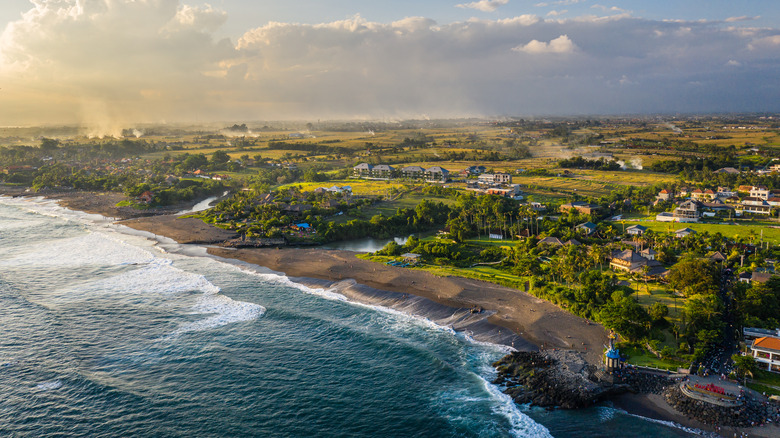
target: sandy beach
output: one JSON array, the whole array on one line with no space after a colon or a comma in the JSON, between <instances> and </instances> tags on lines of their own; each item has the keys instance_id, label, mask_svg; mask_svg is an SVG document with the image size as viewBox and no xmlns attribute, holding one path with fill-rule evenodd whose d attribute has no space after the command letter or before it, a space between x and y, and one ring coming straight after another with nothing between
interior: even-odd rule
<instances>
[{"instance_id":1,"label":"sandy beach","mask_svg":"<svg viewBox=\"0 0 780 438\"><path fill-rule=\"evenodd\" d=\"M265 248L235 249L210 246L207 251L214 256L234 259L268 268L288 276L335 282L351 279L360 284L377 289L423 297L440 304L455 308L481 307L491 314L487 321L513 332L543 349L572 349L583 353L589 364L601 365L603 347L607 342L607 331L600 325L576 316L523 291L480 281L458 277L440 277L421 270L395 267L358 259L355 252L315 248ZM181 218L174 214L158 214L165 211L141 212L145 214L158 213L154 216L142 216L115 206L123 198L120 194L71 193L46 196L58 200L64 207L121 219L117 223L172 239L180 243L219 244L235 234L192 218ZM660 396L627 393L613 400L615 406L633 414L665 421L669 421L691 428L713 431L711 427L686 417L672 409ZM778 429L772 427L747 430L751 436L771 436ZM720 431L730 437L737 429Z\"/></svg>"}]
</instances>

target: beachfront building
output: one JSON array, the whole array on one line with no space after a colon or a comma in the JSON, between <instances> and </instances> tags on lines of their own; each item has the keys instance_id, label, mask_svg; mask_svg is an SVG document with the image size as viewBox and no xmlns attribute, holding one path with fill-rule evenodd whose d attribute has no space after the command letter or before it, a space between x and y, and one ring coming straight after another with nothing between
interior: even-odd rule
<instances>
[{"instance_id":1,"label":"beachfront building","mask_svg":"<svg viewBox=\"0 0 780 438\"><path fill-rule=\"evenodd\" d=\"M780 372L780 338L773 336L765 336L755 339L755 340L750 348L752 355L760 368L774 372Z\"/></svg>"},{"instance_id":2,"label":"beachfront building","mask_svg":"<svg viewBox=\"0 0 780 438\"><path fill-rule=\"evenodd\" d=\"M640 225L632 225L626 229L626 233L630 235L642 235L647 231L647 227Z\"/></svg>"}]
</instances>

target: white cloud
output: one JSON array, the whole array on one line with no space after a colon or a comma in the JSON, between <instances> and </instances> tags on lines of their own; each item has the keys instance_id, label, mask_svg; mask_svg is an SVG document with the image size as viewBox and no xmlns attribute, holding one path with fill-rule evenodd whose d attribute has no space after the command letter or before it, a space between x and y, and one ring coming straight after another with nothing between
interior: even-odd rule
<instances>
[{"instance_id":1,"label":"white cloud","mask_svg":"<svg viewBox=\"0 0 780 438\"><path fill-rule=\"evenodd\" d=\"M507 4L509 0L480 0L480 1L468 3L460 4L456 5L456 7L461 8L476 9L485 12L490 12L494 11L499 7Z\"/></svg>"},{"instance_id":2,"label":"white cloud","mask_svg":"<svg viewBox=\"0 0 780 438\"><path fill-rule=\"evenodd\" d=\"M740 16L736 17L729 17L724 21L730 23L733 22L750 21L757 20L761 17L759 16L752 17L748 16Z\"/></svg>"},{"instance_id":3,"label":"white cloud","mask_svg":"<svg viewBox=\"0 0 780 438\"><path fill-rule=\"evenodd\" d=\"M549 43L533 40L522 46L515 47L511 50L533 54L554 53L559 54L570 53L574 51L575 46L567 35L562 35L557 38L551 40Z\"/></svg>"},{"instance_id":4,"label":"white cloud","mask_svg":"<svg viewBox=\"0 0 780 438\"><path fill-rule=\"evenodd\" d=\"M416 116L424 113L436 117L465 115L779 110L780 95L775 80L780 67L780 29L731 27L724 22L645 20L622 14L606 17L582 16L565 19L541 19L535 14L503 19L478 19L442 24L425 17L409 17L390 23L373 22L359 16L319 24L268 23L248 31L234 43L215 36L226 14L210 6L194 7L175 0L36 0L36 6L0 34L0 119L6 124L45 121L72 122L79 118L105 130L124 121L187 121ZM751 68L737 68L729 59Z\"/></svg>"},{"instance_id":5,"label":"white cloud","mask_svg":"<svg viewBox=\"0 0 780 438\"><path fill-rule=\"evenodd\" d=\"M547 16L559 16L568 13L568 10L563 10L559 11L553 10L547 13Z\"/></svg>"},{"instance_id":6,"label":"white cloud","mask_svg":"<svg viewBox=\"0 0 780 438\"><path fill-rule=\"evenodd\" d=\"M739 62L735 60L729 60L726 64L726 66L735 67L736 67L743 65Z\"/></svg>"}]
</instances>

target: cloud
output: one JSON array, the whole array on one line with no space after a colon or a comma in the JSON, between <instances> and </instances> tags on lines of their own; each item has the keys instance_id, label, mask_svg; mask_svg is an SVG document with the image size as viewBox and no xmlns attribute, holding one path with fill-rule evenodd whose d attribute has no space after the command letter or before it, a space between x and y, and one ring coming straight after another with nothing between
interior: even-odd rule
<instances>
[{"instance_id":1,"label":"cloud","mask_svg":"<svg viewBox=\"0 0 780 438\"><path fill-rule=\"evenodd\" d=\"M750 17L748 16L740 16L736 17L730 17L724 20L724 21L729 23L733 22L750 21L757 20L761 17L759 16Z\"/></svg>"},{"instance_id":2,"label":"cloud","mask_svg":"<svg viewBox=\"0 0 780 438\"><path fill-rule=\"evenodd\" d=\"M36 6L0 33L0 119L3 123L82 122L108 133L130 122L343 118L403 118L426 114L436 117L483 115L507 115L780 110L780 90L775 79L780 68L780 29L742 28L722 22L644 20L623 14L604 17L587 15L563 19L541 19L536 15L439 23L427 17L409 17L385 24L356 16L337 21L311 24L271 22L250 29L234 42L216 37L227 17L217 8L192 6L177 0L36 0Z\"/></svg>"},{"instance_id":3,"label":"cloud","mask_svg":"<svg viewBox=\"0 0 780 438\"><path fill-rule=\"evenodd\" d=\"M541 2L534 5L537 7L560 6L565 6L577 4L585 1L587 0L557 0L559 1L549 2Z\"/></svg>"},{"instance_id":4,"label":"cloud","mask_svg":"<svg viewBox=\"0 0 780 438\"><path fill-rule=\"evenodd\" d=\"M533 40L522 46L515 47L511 50L533 54L554 53L559 54L570 53L574 51L575 46L567 35L562 35L557 38L553 39L549 43L541 42L537 40Z\"/></svg>"},{"instance_id":5,"label":"cloud","mask_svg":"<svg viewBox=\"0 0 780 438\"><path fill-rule=\"evenodd\" d=\"M559 11L553 10L547 13L547 16L559 16L568 13L568 10L563 10Z\"/></svg>"},{"instance_id":6,"label":"cloud","mask_svg":"<svg viewBox=\"0 0 780 438\"><path fill-rule=\"evenodd\" d=\"M468 3L460 4L456 5L456 7L461 8L476 9L485 12L490 12L494 11L499 7L507 4L509 0L480 0L480 1Z\"/></svg>"}]
</instances>

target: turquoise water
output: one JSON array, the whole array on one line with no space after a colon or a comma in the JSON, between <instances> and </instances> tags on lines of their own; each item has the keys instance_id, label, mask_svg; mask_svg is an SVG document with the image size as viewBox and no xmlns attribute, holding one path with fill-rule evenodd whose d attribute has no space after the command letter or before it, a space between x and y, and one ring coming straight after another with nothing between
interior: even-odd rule
<instances>
[{"instance_id":1,"label":"turquoise water","mask_svg":"<svg viewBox=\"0 0 780 438\"><path fill-rule=\"evenodd\" d=\"M206 256L202 249L152 240L96 217L61 209L50 202L0 198L0 436L58 437L63 436L115 437L120 436L224 437L245 436L292 437L476 437L614 436L617 429L623 437L688 435L680 429L634 417L605 406L577 412L551 411L517 406L489 382L493 374L490 363L505 354L505 347L475 342L463 334L402 312L351 302L332 290L307 287L272 273L226 263Z\"/></svg>"}]
</instances>

